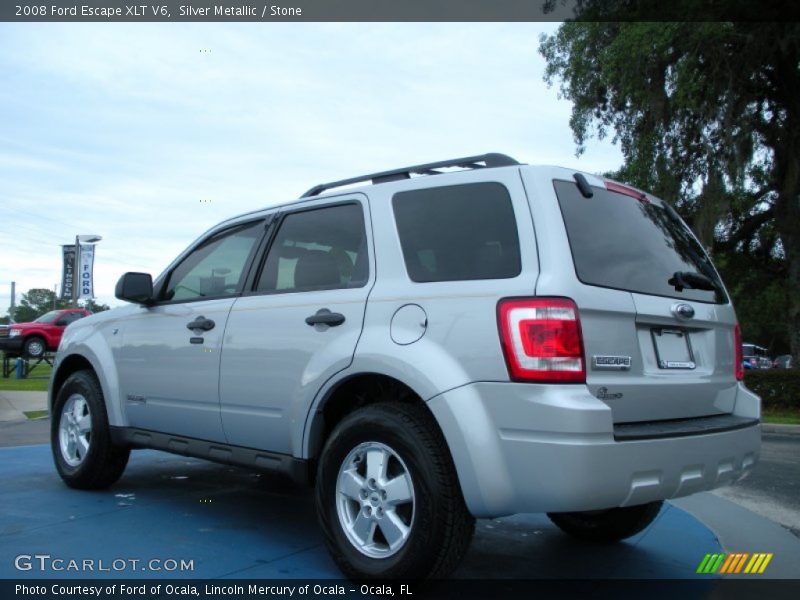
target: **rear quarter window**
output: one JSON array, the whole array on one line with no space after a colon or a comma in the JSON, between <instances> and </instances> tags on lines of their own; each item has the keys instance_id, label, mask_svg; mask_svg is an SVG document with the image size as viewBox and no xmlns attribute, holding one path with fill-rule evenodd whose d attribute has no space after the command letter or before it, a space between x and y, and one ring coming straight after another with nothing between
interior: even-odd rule
<instances>
[{"instance_id":1,"label":"rear quarter window","mask_svg":"<svg viewBox=\"0 0 800 600\"><path fill-rule=\"evenodd\" d=\"M392 200L394 214L406 268L411 281L428 282L513 278L520 274L521 266L518 234L511 199L507 189L501 183L482 183L437 187L396 193Z\"/></svg>"}]
</instances>

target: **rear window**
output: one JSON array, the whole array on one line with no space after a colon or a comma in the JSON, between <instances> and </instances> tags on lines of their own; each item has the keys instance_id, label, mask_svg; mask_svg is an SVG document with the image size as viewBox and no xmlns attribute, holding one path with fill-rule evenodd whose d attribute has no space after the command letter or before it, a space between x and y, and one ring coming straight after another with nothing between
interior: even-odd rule
<instances>
[{"instance_id":1,"label":"rear window","mask_svg":"<svg viewBox=\"0 0 800 600\"><path fill-rule=\"evenodd\" d=\"M645 201L597 187L592 188L594 195L590 198L583 197L575 183L568 181L553 181L565 223L577 275L580 281L586 284L645 294L711 303L722 303L726 301L717 275L706 253L691 233L673 212L657 201ZM686 288L679 292L669 281L677 273L700 273L717 286L718 291Z\"/></svg>"},{"instance_id":2,"label":"rear window","mask_svg":"<svg viewBox=\"0 0 800 600\"><path fill-rule=\"evenodd\" d=\"M407 271L412 281L425 282L511 278L520 274L521 266L518 236L511 200L507 189L499 183L477 183L461 185L437 187L396 193L393 198L393 209Z\"/></svg>"}]
</instances>

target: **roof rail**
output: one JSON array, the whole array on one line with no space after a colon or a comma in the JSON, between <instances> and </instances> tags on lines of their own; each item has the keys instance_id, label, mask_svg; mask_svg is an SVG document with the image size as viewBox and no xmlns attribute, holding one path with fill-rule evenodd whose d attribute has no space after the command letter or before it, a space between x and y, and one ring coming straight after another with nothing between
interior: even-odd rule
<instances>
[{"instance_id":1,"label":"roof rail","mask_svg":"<svg viewBox=\"0 0 800 600\"><path fill-rule=\"evenodd\" d=\"M347 185L369 181L376 184L405 179L409 179L412 174L427 175L441 174L436 169L452 167L461 167L467 169L474 169L520 165L518 161L506 155L498 153L488 153L482 155L453 159L390 170L317 185L305 192L300 198L312 197L330 189Z\"/></svg>"}]
</instances>

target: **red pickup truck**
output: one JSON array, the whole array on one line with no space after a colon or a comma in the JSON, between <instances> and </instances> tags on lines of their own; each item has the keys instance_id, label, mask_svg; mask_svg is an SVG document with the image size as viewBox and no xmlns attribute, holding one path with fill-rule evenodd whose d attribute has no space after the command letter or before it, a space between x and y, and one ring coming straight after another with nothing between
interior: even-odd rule
<instances>
[{"instance_id":1,"label":"red pickup truck","mask_svg":"<svg viewBox=\"0 0 800 600\"><path fill-rule=\"evenodd\" d=\"M8 355L16 356L20 355L32 358L39 358L47 352L56 350L67 325L81 318L91 315L91 312L83 309L65 309L48 312L32 322L12 324L0 329L0 349Z\"/></svg>"}]
</instances>

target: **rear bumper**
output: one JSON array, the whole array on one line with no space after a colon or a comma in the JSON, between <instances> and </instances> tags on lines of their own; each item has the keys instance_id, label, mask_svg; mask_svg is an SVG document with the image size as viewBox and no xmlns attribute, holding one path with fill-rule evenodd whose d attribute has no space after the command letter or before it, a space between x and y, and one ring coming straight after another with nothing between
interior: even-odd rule
<instances>
[{"instance_id":1,"label":"rear bumper","mask_svg":"<svg viewBox=\"0 0 800 600\"><path fill-rule=\"evenodd\" d=\"M467 506L476 517L492 517L522 512L569 512L628 506L687 495L731 483L741 477L757 460L760 447L760 399L741 385L737 385L734 414L718 419L698 419L614 427L609 407L589 393L584 385L537 385L510 383L474 383L434 397L428 403L444 433L452 453Z\"/></svg>"}]
</instances>

